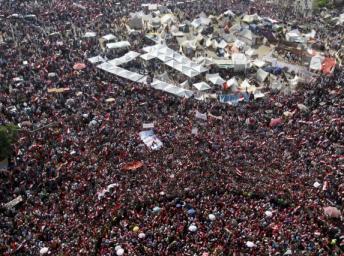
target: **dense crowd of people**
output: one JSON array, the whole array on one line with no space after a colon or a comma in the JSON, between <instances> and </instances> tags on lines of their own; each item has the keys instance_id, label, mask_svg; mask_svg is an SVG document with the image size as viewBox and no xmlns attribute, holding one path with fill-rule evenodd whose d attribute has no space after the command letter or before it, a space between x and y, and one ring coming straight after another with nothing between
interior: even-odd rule
<instances>
[{"instance_id":1,"label":"dense crowd of people","mask_svg":"<svg viewBox=\"0 0 344 256\"><path fill-rule=\"evenodd\" d=\"M84 1L76 4L69 0L56 1L0 1L1 26L0 31L0 125L11 123L21 125L8 170L0 172L0 255L117 255L271 255L344 255L343 222L341 218L329 218L324 213L323 207L331 206L343 211L344 184L343 169L343 133L344 73L342 67L337 67L332 76L320 76L312 83L301 87L293 95L285 96L272 90L265 98L241 104L235 107L217 102L180 98L106 73L89 64L81 72L72 68L74 64L101 53L98 40L81 38L86 31L95 31L99 35L110 33L125 37L121 20L129 12L140 8L142 1L115 2L106 0ZM203 11L210 13L222 12L230 8L239 13L254 5L264 15L278 18L278 12L259 0L252 3L202 1L203 5L196 2L186 4L184 11L192 17ZM155 152L144 145L139 136L143 123L154 123L154 132L163 143L163 147ZM340 43L342 33L325 30L318 34L320 40ZM5 208L5 204L20 195L24 200L14 208ZM300 16L298 22L305 21L321 31L317 17L302 20ZM124 170L123 165L139 161L143 166L134 170ZM70 88L62 94L49 93L47 88ZM206 121L195 117L195 111L209 114ZM278 120L277 125L271 125L271 120ZM132 47L141 48L140 41ZM114 98L115 102L105 102L109 98Z\"/></svg>"}]
</instances>

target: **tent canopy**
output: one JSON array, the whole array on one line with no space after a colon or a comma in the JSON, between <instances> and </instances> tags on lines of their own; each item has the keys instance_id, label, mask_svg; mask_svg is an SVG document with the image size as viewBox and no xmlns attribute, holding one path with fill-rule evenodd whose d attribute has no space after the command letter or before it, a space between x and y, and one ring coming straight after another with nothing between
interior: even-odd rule
<instances>
[{"instance_id":1,"label":"tent canopy","mask_svg":"<svg viewBox=\"0 0 344 256\"><path fill-rule=\"evenodd\" d=\"M86 32L83 37L85 38L89 38L96 37L96 32Z\"/></svg>"},{"instance_id":2,"label":"tent canopy","mask_svg":"<svg viewBox=\"0 0 344 256\"><path fill-rule=\"evenodd\" d=\"M127 41L118 41L120 42L111 43L107 43L106 46L107 48L111 49L115 49L129 47L131 46L129 42Z\"/></svg>"},{"instance_id":3,"label":"tent canopy","mask_svg":"<svg viewBox=\"0 0 344 256\"><path fill-rule=\"evenodd\" d=\"M309 66L311 70L321 70L322 68L322 63L324 58L320 56L314 56L311 58L310 65L311 66Z\"/></svg>"},{"instance_id":4,"label":"tent canopy","mask_svg":"<svg viewBox=\"0 0 344 256\"><path fill-rule=\"evenodd\" d=\"M206 79L216 85L224 85L222 84L226 81L225 80L221 78L223 77L220 77L218 73L214 73L216 74L208 74L206 75Z\"/></svg>"},{"instance_id":5,"label":"tent canopy","mask_svg":"<svg viewBox=\"0 0 344 256\"><path fill-rule=\"evenodd\" d=\"M116 39L116 37L112 34L108 34L102 37L102 39L104 39L106 41L110 41Z\"/></svg>"},{"instance_id":6,"label":"tent canopy","mask_svg":"<svg viewBox=\"0 0 344 256\"><path fill-rule=\"evenodd\" d=\"M122 56L122 57L114 59L109 61L109 63L115 66L119 66L120 65L131 61L138 57L141 54L133 51L129 51L129 52Z\"/></svg>"},{"instance_id":7,"label":"tent canopy","mask_svg":"<svg viewBox=\"0 0 344 256\"><path fill-rule=\"evenodd\" d=\"M94 57L88 58L88 61L92 63L93 64L101 62L103 62L106 60L101 56L99 55Z\"/></svg>"},{"instance_id":8,"label":"tent canopy","mask_svg":"<svg viewBox=\"0 0 344 256\"><path fill-rule=\"evenodd\" d=\"M269 73L260 68L260 70L259 68L256 74L257 81L262 82L264 82L268 76L269 74Z\"/></svg>"},{"instance_id":9,"label":"tent canopy","mask_svg":"<svg viewBox=\"0 0 344 256\"><path fill-rule=\"evenodd\" d=\"M204 82L199 82L201 83L196 83L192 85L198 90L201 91L207 90L212 88L208 85L208 84Z\"/></svg>"}]
</instances>

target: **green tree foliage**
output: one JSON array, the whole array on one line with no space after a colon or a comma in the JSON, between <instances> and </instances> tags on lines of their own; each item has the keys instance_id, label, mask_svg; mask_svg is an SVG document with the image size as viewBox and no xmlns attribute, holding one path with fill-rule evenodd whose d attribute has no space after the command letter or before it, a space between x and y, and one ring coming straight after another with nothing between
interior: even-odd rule
<instances>
[{"instance_id":1,"label":"green tree foliage","mask_svg":"<svg viewBox=\"0 0 344 256\"><path fill-rule=\"evenodd\" d=\"M328 6L329 2L328 0L316 0L316 3L317 7L322 8Z\"/></svg>"},{"instance_id":2,"label":"green tree foliage","mask_svg":"<svg viewBox=\"0 0 344 256\"><path fill-rule=\"evenodd\" d=\"M14 125L11 124L5 125L0 126L0 160L2 160L8 157L10 153L11 145L14 142L18 129L19 128Z\"/></svg>"}]
</instances>

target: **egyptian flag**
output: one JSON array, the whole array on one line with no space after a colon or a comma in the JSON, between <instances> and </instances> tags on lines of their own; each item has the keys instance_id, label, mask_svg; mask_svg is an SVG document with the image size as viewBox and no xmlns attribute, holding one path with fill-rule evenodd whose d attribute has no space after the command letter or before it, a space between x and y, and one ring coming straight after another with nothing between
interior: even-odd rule
<instances>
[{"instance_id":1,"label":"egyptian flag","mask_svg":"<svg viewBox=\"0 0 344 256\"><path fill-rule=\"evenodd\" d=\"M230 86L229 86L227 82L224 82L223 85L223 90L225 90L225 91L229 89Z\"/></svg>"}]
</instances>

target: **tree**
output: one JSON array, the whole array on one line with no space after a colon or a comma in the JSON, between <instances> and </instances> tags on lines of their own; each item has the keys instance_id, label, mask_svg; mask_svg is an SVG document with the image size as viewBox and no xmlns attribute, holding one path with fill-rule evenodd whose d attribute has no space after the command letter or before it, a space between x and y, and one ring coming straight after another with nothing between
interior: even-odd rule
<instances>
[{"instance_id":1,"label":"tree","mask_svg":"<svg viewBox=\"0 0 344 256\"><path fill-rule=\"evenodd\" d=\"M18 129L19 128L12 124L6 124L8 125L4 125L0 126L0 160L6 159L10 154L11 148L11 144L13 143L17 133Z\"/></svg>"},{"instance_id":2,"label":"tree","mask_svg":"<svg viewBox=\"0 0 344 256\"><path fill-rule=\"evenodd\" d=\"M322 8L328 6L329 5L329 1L327 0L316 0L316 5L318 8Z\"/></svg>"}]
</instances>

